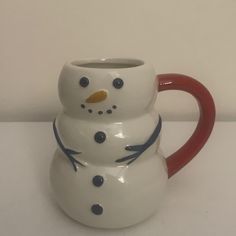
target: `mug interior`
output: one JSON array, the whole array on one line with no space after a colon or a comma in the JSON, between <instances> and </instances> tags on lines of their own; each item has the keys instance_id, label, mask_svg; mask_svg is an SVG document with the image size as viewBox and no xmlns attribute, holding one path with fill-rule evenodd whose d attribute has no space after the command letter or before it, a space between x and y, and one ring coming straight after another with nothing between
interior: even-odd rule
<instances>
[{"instance_id":1,"label":"mug interior","mask_svg":"<svg viewBox=\"0 0 236 236\"><path fill-rule=\"evenodd\" d=\"M96 59L92 60L76 61L72 62L72 65L82 67L100 69L105 69L122 68L130 68L140 66L144 64L145 63L141 60L137 59L115 58L109 58L107 59Z\"/></svg>"}]
</instances>

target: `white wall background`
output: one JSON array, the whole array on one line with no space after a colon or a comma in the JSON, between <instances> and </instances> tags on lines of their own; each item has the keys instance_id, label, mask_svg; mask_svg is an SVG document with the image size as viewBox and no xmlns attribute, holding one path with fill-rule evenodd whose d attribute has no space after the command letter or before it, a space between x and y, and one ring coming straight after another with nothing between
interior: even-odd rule
<instances>
[{"instance_id":1,"label":"white wall background","mask_svg":"<svg viewBox=\"0 0 236 236\"><path fill-rule=\"evenodd\" d=\"M236 0L152 0L101 0L97 1L87 0L0 0L0 120L52 120L61 107L57 95L57 79L61 68L65 61L91 57L135 57L149 61L153 63L158 73L174 72L187 74L195 77L208 87L214 96L217 108L217 118L221 120L236 120ZM158 97L158 105L165 119L171 120L180 119L186 120L196 118L197 110L196 104L190 96L179 92L165 92Z\"/></svg>"}]
</instances>

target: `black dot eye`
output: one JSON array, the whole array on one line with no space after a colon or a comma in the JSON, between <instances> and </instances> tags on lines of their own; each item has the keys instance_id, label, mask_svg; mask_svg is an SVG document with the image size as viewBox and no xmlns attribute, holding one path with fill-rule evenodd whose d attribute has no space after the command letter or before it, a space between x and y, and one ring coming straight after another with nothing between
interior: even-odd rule
<instances>
[{"instance_id":1,"label":"black dot eye","mask_svg":"<svg viewBox=\"0 0 236 236\"><path fill-rule=\"evenodd\" d=\"M86 77L82 77L79 82L80 86L83 87L87 87L89 84L89 79Z\"/></svg>"},{"instance_id":2,"label":"black dot eye","mask_svg":"<svg viewBox=\"0 0 236 236\"><path fill-rule=\"evenodd\" d=\"M124 83L122 79L118 78L117 78L113 80L113 86L117 89L119 89L123 87Z\"/></svg>"}]
</instances>

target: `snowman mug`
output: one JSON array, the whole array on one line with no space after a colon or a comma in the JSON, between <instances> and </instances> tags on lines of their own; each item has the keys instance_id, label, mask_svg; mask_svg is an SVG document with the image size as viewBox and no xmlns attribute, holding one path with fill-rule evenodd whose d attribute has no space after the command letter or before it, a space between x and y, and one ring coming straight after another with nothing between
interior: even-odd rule
<instances>
[{"instance_id":1,"label":"snowman mug","mask_svg":"<svg viewBox=\"0 0 236 236\"><path fill-rule=\"evenodd\" d=\"M58 146L51 164L50 173L51 183L56 200L65 213L77 221L89 226L101 228L123 228L140 222L154 214L160 205L165 191L167 180L189 162L200 150L206 142L213 128L215 117L215 106L211 95L203 85L189 76L178 74L161 74L157 76L152 66L142 60L126 58L109 58L105 59L81 60L65 64L59 78L59 96L63 109L53 122L53 130ZM154 107L158 91L166 90L181 90L189 93L195 97L199 105L200 115L197 127L192 135L182 147L167 158L163 157L159 149L162 122L161 117Z\"/></svg>"}]
</instances>

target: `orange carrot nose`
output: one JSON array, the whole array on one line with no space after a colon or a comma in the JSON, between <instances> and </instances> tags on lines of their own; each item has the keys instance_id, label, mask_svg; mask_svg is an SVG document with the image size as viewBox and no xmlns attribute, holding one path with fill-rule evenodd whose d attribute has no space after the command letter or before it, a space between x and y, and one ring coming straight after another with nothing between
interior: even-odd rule
<instances>
[{"instance_id":1,"label":"orange carrot nose","mask_svg":"<svg viewBox=\"0 0 236 236\"><path fill-rule=\"evenodd\" d=\"M98 91L89 96L86 100L86 103L95 103L103 101L107 98L107 92L103 90L99 90L101 91Z\"/></svg>"}]
</instances>

